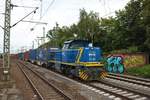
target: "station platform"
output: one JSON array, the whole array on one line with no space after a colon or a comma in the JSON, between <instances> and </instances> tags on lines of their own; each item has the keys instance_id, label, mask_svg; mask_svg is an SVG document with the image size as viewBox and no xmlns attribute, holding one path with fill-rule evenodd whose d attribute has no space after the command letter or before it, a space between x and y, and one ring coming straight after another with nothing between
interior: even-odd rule
<instances>
[{"instance_id":1,"label":"station platform","mask_svg":"<svg viewBox=\"0 0 150 100\"><path fill-rule=\"evenodd\" d=\"M16 88L15 85L14 81L10 81L6 82L0 81L0 100L23 100L23 96L19 89Z\"/></svg>"}]
</instances>

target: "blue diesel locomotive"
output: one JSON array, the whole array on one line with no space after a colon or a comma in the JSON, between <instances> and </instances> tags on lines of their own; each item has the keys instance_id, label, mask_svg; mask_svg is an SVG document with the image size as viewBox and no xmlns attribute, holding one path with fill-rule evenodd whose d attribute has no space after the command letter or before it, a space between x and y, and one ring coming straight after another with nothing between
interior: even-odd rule
<instances>
[{"instance_id":1,"label":"blue diesel locomotive","mask_svg":"<svg viewBox=\"0 0 150 100\"><path fill-rule=\"evenodd\" d=\"M30 50L29 53L29 60L38 64L45 66L47 66L47 68L54 69L57 71L61 72L69 76L73 76L78 77L84 80L98 80L107 76L107 72L105 72L104 64L102 62L101 64L102 56L102 52L100 48L96 47L92 47L91 43L89 41L83 40L71 40L65 42L63 47L62 49L56 48L42 49L38 49Z\"/></svg>"},{"instance_id":2,"label":"blue diesel locomotive","mask_svg":"<svg viewBox=\"0 0 150 100\"><path fill-rule=\"evenodd\" d=\"M55 68L55 69L68 75L79 77L84 80L99 80L99 79L104 77L108 74L106 73L105 72L103 68L105 66L100 62L102 58L102 52L100 48L96 47L89 46L90 43L88 41L82 40L72 40L70 41L66 41L62 49L55 50L51 50L50 55L50 60L49 58L48 63L51 68Z\"/></svg>"}]
</instances>

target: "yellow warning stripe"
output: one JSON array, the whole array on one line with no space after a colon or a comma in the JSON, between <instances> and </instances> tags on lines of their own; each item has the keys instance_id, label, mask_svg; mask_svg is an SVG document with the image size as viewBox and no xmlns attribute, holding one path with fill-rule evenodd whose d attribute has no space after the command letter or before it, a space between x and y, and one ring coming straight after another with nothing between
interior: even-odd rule
<instances>
[{"instance_id":1,"label":"yellow warning stripe","mask_svg":"<svg viewBox=\"0 0 150 100\"><path fill-rule=\"evenodd\" d=\"M106 72L103 73L105 74L103 75L108 76L108 73Z\"/></svg>"},{"instance_id":2,"label":"yellow warning stripe","mask_svg":"<svg viewBox=\"0 0 150 100\"><path fill-rule=\"evenodd\" d=\"M88 76L86 73L86 77L85 75L84 80L87 80Z\"/></svg>"},{"instance_id":3,"label":"yellow warning stripe","mask_svg":"<svg viewBox=\"0 0 150 100\"><path fill-rule=\"evenodd\" d=\"M83 76L84 78L84 73L83 75L82 73L81 78L84 79Z\"/></svg>"},{"instance_id":4,"label":"yellow warning stripe","mask_svg":"<svg viewBox=\"0 0 150 100\"><path fill-rule=\"evenodd\" d=\"M80 48L79 50L79 54L76 62L78 62L76 63L80 62L80 58L81 58L83 52L83 48Z\"/></svg>"},{"instance_id":5,"label":"yellow warning stripe","mask_svg":"<svg viewBox=\"0 0 150 100\"><path fill-rule=\"evenodd\" d=\"M84 73L84 76L82 77L85 81L86 79L85 78L87 77L86 73Z\"/></svg>"},{"instance_id":6,"label":"yellow warning stripe","mask_svg":"<svg viewBox=\"0 0 150 100\"><path fill-rule=\"evenodd\" d=\"M84 72L81 76L82 80L83 78L84 80L85 74Z\"/></svg>"},{"instance_id":7,"label":"yellow warning stripe","mask_svg":"<svg viewBox=\"0 0 150 100\"><path fill-rule=\"evenodd\" d=\"M100 78L104 78L108 76L108 73L106 72L101 72L100 74Z\"/></svg>"},{"instance_id":8,"label":"yellow warning stripe","mask_svg":"<svg viewBox=\"0 0 150 100\"><path fill-rule=\"evenodd\" d=\"M86 72L82 71L83 72L79 72L79 77L84 80L87 80L89 76L88 75Z\"/></svg>"},{"instance_id":9,"label":"yellow warning stripe","mask_svg":"<svg viewBox=\"0 0 150 100\"><path fill-rule=\"evenodd\" d=\"M82 76L84 72L80 72L79 76L82 77Z\"/></svg>"}]
</instances>

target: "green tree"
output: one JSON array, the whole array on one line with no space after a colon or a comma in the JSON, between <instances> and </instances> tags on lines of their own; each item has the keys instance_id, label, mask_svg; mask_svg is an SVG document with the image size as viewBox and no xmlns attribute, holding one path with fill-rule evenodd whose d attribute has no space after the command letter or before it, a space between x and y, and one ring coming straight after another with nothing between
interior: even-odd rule
<instances>
[{"instance_id":1,"label":"green tree","mask_svg":"<svg viewBox=\"0 0 150 100\"><path fill-rule=\"evenodd\" d=\"M77 35L78 33L78 38L84 39L88 39L90 41L94 40L94 36L97 34L100 34L99 28L100 30L99 26L99 22L100 22L98 14L91 11L92 12L88 13L84 10L86 9L81 9L80 12L80 18L78 23L77 24L78 28L78 32Z\"/></svg>"},{"instance_id":2,"label":"green tree","mask_svg":"<svg viewBox=\"0 0 150 100\"><path fill-rule=\"evenodd\" d=\"M105 52L109 52L109 51L125 49L143 51L150 51L150 1L148 0L131 0L125 7L124 9L117 11L116 10L116 15L115 17L103 18L99 18L98 14L92 11L88 13L83 9L80 10L80 14L79 21L75 24L72 25L68 27L68 26L59 27L59 26L56 22L56 26L52 29L48 31L47 37L48 37L50 41L47 45L50 45L55 47L59 45L60 46L62 46L63 42L70 39L86 39L93 42L97 46L98 46L102 47Z\"/></svg>"},{"instance_id":3,"label":"green tree","mask_svg":"<svg viewBox=\"0 0 150 100\"><path fill-rule=\"evenodd\" d=\"M148 0L143 0L143 6L142 17L145 28L146 32L146 39L144 43L144 46L146 50L144 51L150 51L150 1Z\"/></svg>"},{"instance_id":4,"label":"green tree","mask_svg":"<svg viewBox=\"0 0 150 100\"><path fill-rule=\"evenodd\" d=\"M63 28L59 27L59 24L56 23L56 25L53 29L49 30L47 36L49 38L49 42L50 43L46 44L52 47L62 47L63 42L65 41L73 38L73 34L71 32L69 27L65 26L61 27Z\"/></svg>"}]
</instances>

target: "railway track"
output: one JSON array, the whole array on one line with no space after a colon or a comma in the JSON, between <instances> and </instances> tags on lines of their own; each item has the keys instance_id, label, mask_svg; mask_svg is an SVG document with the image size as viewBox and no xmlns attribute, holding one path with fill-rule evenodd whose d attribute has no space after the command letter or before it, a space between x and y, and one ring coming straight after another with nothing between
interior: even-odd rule
<instances>
[{"instance_id":1,"label":"railway track","mask_svg":"<svg viewBox=\"0 0 150 100\"><path fill-rule=\"evenodd\" d=\"M132 76L134 77L130 76L122 75L119 76L118 74L110 74L106 79L106 81L110 82L114 84L116 84L120 86L125 87L128 89L136 91L140 93L145 94L149 96L150 96L149 92L150 94L150 84L149 79L140 78L136 77Z\"/></svg>"},{"instance_id":2,"label":"railway track","mask_svg":"<svg viewBox=\"0 0 150 100\"><path fill-rule=\"evenodd\" d=\"M145 93L144 91L135 90L131 87L129 88L125 86L124 87L117 84L111 83L109 81L101 80L102 81L94 82L90 83L90 86L94 86L93 87L98 89L101 90L102 90L108 93L113 94L113 95L121 98L121 99L132 100L150 100L150 96L149 93Z\"/></svg>"},{"instance_id":3,"label":"railway track","mask_svg":"<svg viewBox=\"0 0 150 100\"><path fill-rule=\"evenodd\" d=\"M68 96L63 93L64 92L60 90L52 84L46 79L42 76L30 68L24 64L20 62L17 63L18 66L24 74L27 79L31 85L31 86L34 91L36 95L38 100L52 100L50 99L55 100L71 100Z\"/></svg>"},{"instance_id":4,"label":"railway track","mask_svg":"<svg viewBox=\"0 0 150 100\"><path fill-rule=\"evenodd\" d=\"M100 81L98 81L90 83L90 87L91 86L97 89L105 91L107 93L113 94L113 95L118 97L120 98L132 100L150 100L150 81L147 79L140 78L129 76L120 75L116 74L110 74L107 78Z\"/></svg>"},{"instance_id":5,"label":"railway track","mask_svg":"<svg viewBox=\"0 0 150 100\"><path fill-rule=\"evenodd\" d=\"M89 89L94 92L96 92L101 95L106 96L108 99L109 100L110 97L110 100L118 100L119 97L120 99L119 100L123 98L124 99L129 99L125 96L122 96L118 94L117 94L114 92L108 91L110 90L105 89L105 87L103 88L97 87L88 83L84 82L80 80L74 79L76 80L72 80L76 82L81 86L83 86ZM58 74L57 72L56 74ZM64 77L66 77L65 75ZM54 71L54 73L55 73L55 72ZM60 77L60 74L59 75ZM70 78L69 77L69 79L70 79Z\"/></svg>"},{"instance_id":6,"label":"railway track","mask_svg":"<svg viewBox=\"0 0 150 100\"><path fill-rule=\"evenodd\" d=\"M122 86L123 85L119 85L113 82L110 81L114 80L112 81L116 81L120 82L120 81L127 82L127 85L128 85L129 84L133 84L131 85L136 84L133 82L136 82L137 85L142 85L142 87L143 87L145 83L139 83L143 81L137 80L136 79L132 82L133 81L127 81L125 80L130 79L128 78L120 79L122 77L120 77L116 75L117 76L113 75L115 76L111 75L113 76L110 75L109 77L100 81L91 82L85 83L85 82L80 82L80 81L78 82L82 84L83 83L83 86L85 86L93 91L93 89L96 93L97 92L102 95L106 96L112 100L150 100L150 94L149 94L150 92L143 92L146 90L141 91L143 90L139 91L138 89L134 89L131 87L126 86L126 85ZM150 88L146 86L146 88L144 89ZM146 85L148 83L148 79L147 81ZM117 79L119 77L119 80ZM118 77L116 78L113 77Z\"/></svg>"},{"instance_id":7,"label":"railway track","mask_svg":"<svg viewBox=\"0 0 150 100\"><path fill-rule=\"evenodd\" d=\"M116 74L110 73L108 77L109 78L118 80L123 81L124 81L135 84L149 87L150 89L150 79L139 78L137 77L126 75Z\"/></svg>"}]
</instances>

